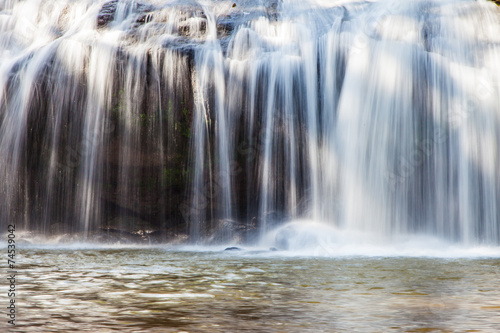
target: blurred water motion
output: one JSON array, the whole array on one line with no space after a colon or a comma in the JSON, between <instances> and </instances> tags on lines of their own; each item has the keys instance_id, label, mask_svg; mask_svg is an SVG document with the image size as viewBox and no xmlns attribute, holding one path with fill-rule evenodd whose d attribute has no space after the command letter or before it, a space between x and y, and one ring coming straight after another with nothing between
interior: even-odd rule
<instances>
[{"instance_id":1,"label":"blurred water motion","mask_svg":"<svg viewBox=\"0 0 500 333\"><path fill-rule=\"evenodd\" d=\"M157 248L111 248L50 249L32 248L23 250L19 260L18 302L19 306L17 332L80 332L89 330L99 332L351 332L465 332L469 331L498 332L500 307L500 291L497 286L500 264L499 258L472 258L348 257L326 258L294 256L287 257L275 252L180 251Z\"/></svg>"}]
</instances>

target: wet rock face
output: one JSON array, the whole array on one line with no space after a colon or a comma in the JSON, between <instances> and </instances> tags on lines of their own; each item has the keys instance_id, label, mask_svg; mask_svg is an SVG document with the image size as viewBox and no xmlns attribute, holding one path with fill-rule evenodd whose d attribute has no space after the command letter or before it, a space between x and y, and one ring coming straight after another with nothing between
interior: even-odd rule
<instances>
[{"instance_id":1,"label":"wet rock face","mask_svg":"<svg viewBox=\"0 0 500 333\"><path fill-rule=\"evenodd\" d=\"M277 0L268 0L265 5L268 18L271 20L277 20L278 16L278 14L277 9L278 11L279 1Z\"/></svg>"},{"instance_id":2,"label":"wet rock face","mask_svg":"<svg viewBox=\"0 0 500 333\"><path fill-rule=\"evenodd\" d=\"M263 6L257 6L252 0L235 2L224 2L217 3L217 8L223 8L212 13L213 8L209 9L212 16L208 18L204 8L195 1L183 1L165 4L161 6L156 6L146 2L128 3L126 12L128 13L124 19L129 21L126 33L132 41L137 41L154 38L168 40L167 48L179 48L192 47L204 42L210 30L215 28L217 37L224 48L229 44L229 40L238 27L247 25L253 20L259 17L265 17L271 20L276 20L279 2L275 0L268 0ZM111 0L103 5L97 17L97 28L102 29L110 28L111 23L119 18L115 17L119 11L123 11L123 3L119 0ZM213 27L208 26L215 23Z\"/></svg>"},{"instance_id":3,"label":"wet rock face","mask_svg":"<svg viewBox=\"0 0 500 333\"><path fill-rule=\"evenodd\" d=\"M104 4L98 15L97 22L97 26L99 27L103 27L109 24L114 18L118 0L113 0Z\"/></svg>"},{"instance_id":4,"label":"wet rock face","mask_svg":"<svg viewBox=\"0 0 500 333\"><path fill-rule=\"evenodd\" d=\"M144 14L139 17L136 21L136 23L143 24L151 22L153 19L153 14L147 13L149 14Z\"/></svg>"},{"instance_id":5,"label":"wet rock face","mask_svg":"<svg viewBox=\"0 0 500 333\"><path fill-rule=\"evenodd\" d=\"M65 48L48 60L34 83L38 88L30 103L33 109L28 120L29 128L27 155L29 159L20 174L25 175L15 200L19 208L14 210L21 220L24 211L33 211L31 218L36 222L45 217L45 222L36 227L51 235L82 232L84 223L80 213L84 204L93 208L85 227L101 240L159 241L189 238L186 223L179 207L186 199L186 188L193 171L188 162L189 146L194 106L193 72L195 55L210 34L215 32L223 51L240 27L249 25L252 20L272 15L279 3L271 0L269 7L257 6L253 0L237 2L219 1L207 10L195 1L185 1L150 4L145 0L140 3L123 0L111 0L104 3L96 17L92 16L86 24L97 26L97 31L78 52L82 53L81 62L72 62L65 58ZM200 226L200 233L208 237L207 243L227 240L246 241L256 238L258 224L255 219L246 224L243 212L236 220L220 220L211 215ZM95 51L101 61L110 60L106 67L114 69L106 78L113 77L104 89L110 98L99 121L107 129L92 132L86 130L86 114L97 110L90 95L90 86L100 87L105 77L98 77L94 83L90 74L93 70L88 60ZM87 203L82 195L82 185L91 155L96 157L92 167L97 177L85 179L96 195ZM245 202L248 185L242 177L238 177L236 188L238 199L234 204L233 211L244 211L248 208ZM64 34L73 23L74 14L69 6L61 15L60 34ZM53 109L58 113L61 128L47 128L46 124ZM94 41L95 35L104 35L109 32L120 37L101 44ZM57 167L51 167L49 156L57 156ZM49 197L61 198L58 204L47 204ZM20 72L25 64L12 67L12 73ZM48 144L56 134L58 142L54 145ZM79 69L68 73L68 67ZM112 52L98 53L103 48ZM26 203L23 198L34 198Z\"/></svg>"},{"instance_id":6,"label":"wet rock face","mask_svg":"<svg viewBox=\"0 0 500 333\"><path fill-rule=\"evenodd\" d=\"M119 0L113 0L104 4L99 13L97 19L97 27L101 28L106 26L115 19L115 15L119 4ZM149 4L135 3L133 11L139 16L136 21L139 25L152 21L152 16L150 13L156 9L155 7Z\"/></svg>"}]
</instances>

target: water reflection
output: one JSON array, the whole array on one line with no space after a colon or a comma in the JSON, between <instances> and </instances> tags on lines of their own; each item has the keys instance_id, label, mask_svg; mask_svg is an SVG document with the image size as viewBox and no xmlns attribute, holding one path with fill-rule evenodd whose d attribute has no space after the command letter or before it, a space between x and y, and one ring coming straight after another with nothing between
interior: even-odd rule
<instances>
[{"instance_id":1,"label":"water reflection","mask_svg":"<svg viewBox=\"0 0 500 333\"><path fill-rule=\"evenodd\" d=\"M98 332L241 332L245 331L268 332L316 332L320 331L341 332L444 332L478 330L485 332L496 332L500 310L500 292L496 285L500 268L499 259L368 258L364 257L324 258L291 258L276 256L266 257L224 252L178 252L161 249L136 249L39 250L33 249L23 251L20 258L19 305L17 332L72 332L90 330Z\"/></svg>"}]
</instances>

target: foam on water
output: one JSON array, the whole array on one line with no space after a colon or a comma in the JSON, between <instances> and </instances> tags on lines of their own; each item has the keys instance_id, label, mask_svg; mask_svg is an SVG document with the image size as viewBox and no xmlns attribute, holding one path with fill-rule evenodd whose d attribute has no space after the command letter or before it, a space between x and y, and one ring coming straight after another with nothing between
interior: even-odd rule
<instances>
[{"instance_id":1,"label":"foam on water","mask_svg":"<svg viewBox=\"0 0 500 333\"><path fill-rule=\"evenodd\" d=\"M297 256L340 257L350 256L387 257L424 257L457 258L500 257L500 247L495 245L466 246L424 234L420 235L410 234L374 239L372 234L348 231L332 227L328 224L303 220L288 223L269 232L264 238L261 244L263 248L274 248L279 249L271 255Z\"/></svg>"},{"instance_id":2,"label":"foam on water","mask_svg":"<svg viewBox=\"0 0 500 333\"><path fill-rule=\"evenodd\" d=\"M255 245L245 245L234 243L211 245L146 244L114 243L100 243L80 241L69 242L58 237L52 237L21 235L20 251L40 249L49 251L56 250L117 250L121 249L142 251L146 249L174 252L197 253L224 258L239 257L257 257L261 258L290 257L308 257L329 258L352 257L405 257L454 258L500 258L500 246L492 245L481 245L467 246L426 235L400 235L396 237L374 240L371 234L345 231L324 223L300 220L288 223L270 231L264 235L259 243ZM229 247L238 247L228 252Z\"/></svg>"}]
</instances>

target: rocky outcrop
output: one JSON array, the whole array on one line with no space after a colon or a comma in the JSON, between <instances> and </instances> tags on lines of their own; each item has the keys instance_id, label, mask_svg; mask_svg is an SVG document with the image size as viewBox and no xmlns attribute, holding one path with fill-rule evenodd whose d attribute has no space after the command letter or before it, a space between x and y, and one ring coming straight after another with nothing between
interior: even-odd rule
<instances>
[{"instance_id":1,"label":"rocky outcrop","mask_svg":"<svg viewBox=\"0 0 500 333\"><path fill-rule=\"evenodd\" d=\"M115 13L118 0L113 0L104 4L98 15L97 20L97 26L99 27L103 27L109 24L114 18Z\"/></svg>"},{"instance_id":2,"label":"rocky outcrop","mask_svg":"<svg viewBox=\"0 0 500 333\"><path fill-rule=\"evenodd\" d=\"M103 5L103 6L99 12L97 19L97 27L101 28L106 26L115 19L115 15L119 1L117 0L111 0ZM147 23L151 21L153 17L150 13L154 11L155 7L150 4L137 3L130 4L134 6L134 14L138 16L135 23L142 24Z\"/></svg>"}]
</instances>

